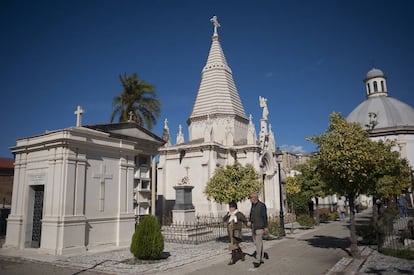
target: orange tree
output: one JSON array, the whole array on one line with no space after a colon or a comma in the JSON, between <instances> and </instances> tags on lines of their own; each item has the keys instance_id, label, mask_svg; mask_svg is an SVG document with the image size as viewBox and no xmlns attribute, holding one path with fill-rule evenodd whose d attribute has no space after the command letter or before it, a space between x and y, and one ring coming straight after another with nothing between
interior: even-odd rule
<instances>
[{"instance_id":1,"label":"orange tree","mask_svg":"<svg viewBox=\"0 0 414 275\"><path fill-rule=\"evenodd\" d=\"M326 185L322 179L317 166L317 161L313 158L312 158L302 164L299 164L294 168L300 172L296 177L296 181L300 188L302 194L306 197L307 201L311 199L311 198L315 198L316 206L316 223L319 224L319 202L318 197L324 197L333 193L328 189Z\"/></svg>"},{"instance_id":2,"label":"orange tree","mask_svg":"<svg viewBox=\"0 0 414 275\"><path fill-rule=\"evenodd\" d=\"M212 199L219 203L228 203L232 201L240 202L248 198L251 193L257 192L263 187L259 179L259 175L252 165L242 166L240 163L236 162L232 165L228 165L225 167L219 167L215 172L208 182L205 188L204 193L209 200Z\"/></svg>"},{"instance_id":3,"label":"orange tree","mask_svg":"<svg viewBox=\"0 0 414 275\"><path fill-rule=\"evenodd\" d=\"M291 176L287 177L284 186L287 197L288 205L291 209L291 211L297 215L299 215L307 213L307 204L308 200L305 196L301 190L301 186L299 180L298 175L294 175L296 176Z\"/></svg>"},{"instance_id":4,"label":"orange tree","mask_svg":"<svg viewBox=\"0 0 414 275\"><path fill-rule=\"evenodd\" d=\"M323 182L326 183L326 187L333 192L347 197L351 209L350 218L350 226L351 254L355 257L359 257L360 255L357 245L357 239L355 227L354 202L355 198L360 194L376 195L379 192L392 194L399 193L404 189L409 187L410 181L410 176L407 172L411 170L406 160L401 159L398 152L392 150L394 143L390 141L372 141L367 131L363 129L361 125L357 123L349 123L339 113L332 113L330 116L330 122L326 132L320 135L306 138L317 144L319 151L315 160L317 168ZM388 186L390 181L398 181L399 183L397 188L386 187L385 182Z\"/></svg>"}]
</instances>

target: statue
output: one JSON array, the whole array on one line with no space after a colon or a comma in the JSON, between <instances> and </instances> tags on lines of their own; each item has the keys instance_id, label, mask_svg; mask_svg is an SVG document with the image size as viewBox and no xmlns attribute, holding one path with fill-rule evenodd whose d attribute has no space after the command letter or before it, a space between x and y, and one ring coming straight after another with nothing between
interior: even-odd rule
<instances>
[{"instance_id":1,"label":"statue","mask_svg":"<svg viewBox=\"0 0 414 275\"><path fill-rule=\"evenodd\" d=\"M127 121L132 122L134 118L134 114L133 111L129 111L128 113L129 117L129 120Z\"/></svg>"},{"instance_id":2,"label":"statue","mask_svg":"<svg viewBox=\"0 0 414 275\"><path fill-rule=\"evenodd\" d=\"M184 185L189 184L189 180L188 176L183 176L185 177L181 178L180 183L179 181L178 185Z\"/></svg>"},{"instance_id":3,"label":"statue","mask_svg":"<svg viewBox=\"0 0 414 275\"><path fill-rule=\"evenodd\" d=\"M267 119L269 112L267 106L267 99L263 97L259 96L260 107L264 108L263 109L262 119L267 120Z\"/></svg>"}]
</instances>

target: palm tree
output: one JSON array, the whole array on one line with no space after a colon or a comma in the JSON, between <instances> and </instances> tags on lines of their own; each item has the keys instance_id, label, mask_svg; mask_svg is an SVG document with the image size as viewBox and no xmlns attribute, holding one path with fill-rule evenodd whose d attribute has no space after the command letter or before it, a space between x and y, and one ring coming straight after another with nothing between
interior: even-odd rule
<instances>
[{"instance_id":1,"label":"palm tree","mask_svg":"<svg viewBox=\"0 0 414 275\"><path fill-rule=\"evenodd\" d=\"M123 90L120 95L116 96L113 100L112 106L114 109L110 121L113 122L116 116L119 116L119 122L125 122L131 119L140 125L151 130L156 123L156 119L160 117L160 103L155 92L155 87L151 84L139 79L137 74L135 73L129 76L126 74L120 77L123 88Z\"/></svg>"}]
</instances>

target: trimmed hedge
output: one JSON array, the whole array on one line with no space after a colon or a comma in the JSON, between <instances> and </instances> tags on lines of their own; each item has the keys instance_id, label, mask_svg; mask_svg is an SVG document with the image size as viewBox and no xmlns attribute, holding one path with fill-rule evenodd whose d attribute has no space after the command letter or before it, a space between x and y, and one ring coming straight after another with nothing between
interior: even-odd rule
<instances>
[{"instance_id":1,"label":"trimmed hedge","mask_svg":"<svg viewBox=\"0 0 414 275\"><path fill-rule=\"evenodd\" d=\"M311 217L308 215L300 215L297 217L297 221L299 224L300 225L304 227L309 227L309 228L313 227L316 223L313 217Z\"/></svg>"},{"instance_id":2,"label":"trimmed hedge","mask_svg":"<svg viewBox=\"0 0 414 275\"><path fill-rule=\"evenodd\" d=\"M160 230L160 228L156 219L154 216L147 216L142 219L138 225L134 234L133 235L131 244L130 249L135 258L143 260L158 260L161 258L164 247L164 238Z\"/></svg>"}]
</instances>

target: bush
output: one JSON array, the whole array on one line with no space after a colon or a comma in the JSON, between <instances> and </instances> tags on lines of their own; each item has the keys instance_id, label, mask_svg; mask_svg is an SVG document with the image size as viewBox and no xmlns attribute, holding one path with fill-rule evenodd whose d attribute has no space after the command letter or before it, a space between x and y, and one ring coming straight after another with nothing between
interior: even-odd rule
<instances>
[{"instance_id":1,"label":"bush","mask_svg":"<svg viewBox=\"0 0 414 275\"><path fill-rule=\"evenodd\" d=\"M323 215L322 213L319 217L319 221L322 223L329 221L329 214L325 213Z\"/></svg>"},{"instance_id":2,"label":"bush","mask_svg":"<svg viewBox=\"0 0 414 275\"><path fill-rule=\"evenodd\" d=\"M336 212L331 212L333 213L325 213L320 215L320 222L335 221L339 216L340 215Z\"/></svg>"},{"instance_id":3,"label":"bush","mask_svg":"<svg viewBox=\"0 0 414 275\"><path fill-rule=\"evenodd\" d=\"M373 245L377 244L377 232L373 219L370 219L369 223L365 224L357 225L356 228L356 234L361 237L360 243L364 245Z\"/></svg>"},{"instance_id":4,"label":"bush","mask_svg":"<svg viewBox=\"0 0 414 275\"><path fill-rule=\"evenodd\" d=\"M132 240L130 248L131 253L133 254L135 258L143 260L156 260L160 259L164 248L164 239L161 233L160 228L156 219L154 216L147 216L141 220L137 227L135 232L132 237Z\"/></svg>"},{"instance_id":5,"label":"bush","mask_svg":"<svg viewBox=\"0 0 414 275\"><path fill-rule=\"evenodd\" d=\"M386 235L393 231L393 221L397 218L399 214L397 209L390 207L386 208L385 208L378 218L378 220L377 229L380 234L384 234Z\"/></svg>"},{"instance_id":6,"label":"bush","mask_svg":"<svg viewBox=\"0 0 414 275\"><path fill-rule=\"evenodd\" d=\"M398 249L387 248L383 248L381 251L383 254L394 257L411 260L414 260L414 251L407 249L402 249L398 250Z\"/></svg>"},{"instance_id":7,"label":"bush","mask_svg":"<svg viewBox=\"0 0 414 275\"><path fill-rule=\"evenodd\" d=\"M396 217L398 217L398 211L393 208L385 208L379 216L376 224L373 218L370 219L369 223L365 224L357 225L356 230L357 235L363 239L359 243L366 245L376 245L380 246L383 242L385 237L393 232L393 222Z\"/></svg>"},{"instance_id":8,"label":"bush","mask_svg":"<svg viewBox=\"0 0 414 275\"><path fill-rule=\"evenodd\" d=\"M279 225L278 223L274 222L269 222L268 229L269 227L269 232L271 235L279 237L282 236L282 230Z\"/></svg>"},{"instance_id":9,"label":"bush","mask_svg":"<svg viewBox=\"0 0 414 275\"><path fill-rule=\"evenodd\" d=\"M328 215L328 220L331 221L336 221L339 217L339 213L335 211L336 212L333 212L329 214Z\"/></svg>"},{"instance_id":10,"label":"bush","mask_svg":"<svg viewBox=\"0 0 414 275\"><path fill-rule=\"evenodd\" d=\"M311 217L308 215L299 215L297 218L297 223L298 221L299 225L306 227L313 227L315 224L316 223L313 217Z\"/></svg>"}]
</instances>

